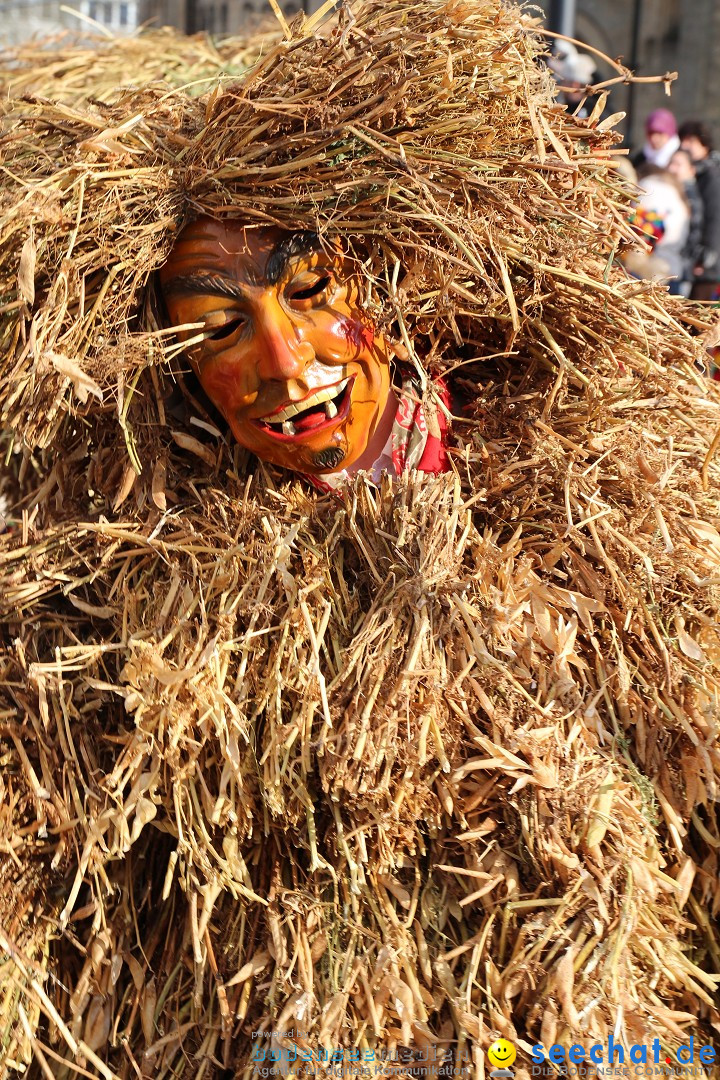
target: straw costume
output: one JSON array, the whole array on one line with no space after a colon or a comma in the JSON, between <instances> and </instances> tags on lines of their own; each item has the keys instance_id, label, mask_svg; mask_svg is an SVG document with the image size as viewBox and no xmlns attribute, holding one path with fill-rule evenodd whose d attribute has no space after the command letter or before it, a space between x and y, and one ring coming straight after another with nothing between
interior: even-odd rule
<instances>
[{"instance_id":1,"label":"straw costume","mask_svg":"<svg viewBox=\"0 0 720 1080\"><path fill-rule=\"evenodd\" d=\"M526 1076L532 1044L660 1041L668 1056L692 1034L702 1044L717 1036L718 766L720 555L718 508L720 396L698 371L688 315L654 285L628 279L612 260L632 232L626 222L629 197L610 163L615 139L593 115L578 122L556 103L530 18L496 0L383 0L344 11L320 32L306 25L269 49L235 85L222 81L199 97L158 85L81 98L45 87L3 103L1 412L5 429L2 697L2 970L4 1075L65 1076L73 1061L94 1077L250 1077L258 1048L310 1053L321 1071L332 1054L435 1053L481 1077L483 1051L499 1034L517 1045L516 1076ZM201 213L311 230L342 241L366 279L365 309L406 354L428 396L437 374L459 385L471 406L455 424L449 474L350 485L339 499L254 460L228 439L194 394L180 350L158 319L153 279L184 223Z\"/></svg>"}]
</instances>

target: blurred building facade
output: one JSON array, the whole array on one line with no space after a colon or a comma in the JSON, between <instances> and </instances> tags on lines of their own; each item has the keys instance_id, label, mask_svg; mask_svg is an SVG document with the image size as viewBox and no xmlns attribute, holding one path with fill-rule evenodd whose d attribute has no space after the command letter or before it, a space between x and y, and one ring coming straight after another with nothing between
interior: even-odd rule
<instances>
[{"instance_id":1,"label":"blurred building facade","mask_svg":"<svg viewBox=\"0 0 720 1080\"><path fill-rule=\"evenodd\" d=\"M0 39L0 46L12 45L36 36L52 35L64 29L80 32L89 19L111 34L128 34L145 24L156 26L170 25L189 33L204 31L212 35L241 33L273 14L267 0L0 0L0 13L3 29ZM279 4L289 19L302 10L313 12L322 0L279 0Z\"/></svg>"},{"instance_id":2,"label":"blurred building facade","mask_svg":"<svg viewBox=\"0 0 720 1080\"><path fill-rule=\"evenodd\" d=\"M142 21L157 26L168 25L184 29L188 33L204 31L212 35L232 34L245 32L255 24L273 17L268 0L142 0ZM311 13L320 5L317 0L279 0L279 5L289 20L303 10Z\"/></svg>"},{"instance_id":3,"label":"blurred building facade","mask_svg":"<svg viewBox=\"0 0 720 1080\"><path fill-rule=\"evenodd\" d=\"M0 18L2 22L2 33L0 37L0 46L13 45L35 37L45 37L66 30L80 33L90 19L112 34L130 33L137 28L139 13L138 0L55 0L0 0Z\"/></svg>"},{"instance_id":4,"label":"blurred building facade","mask_svg":"<svg viewBox=\"0 0 720 1080\"><path fill-rule=\"evenodd\" d=\"M576 18L575 37L613 58L621 57L628 66L631 59L634 18L639 13L639 26L636 74L645 76L677 71L680 77L673 85L671 98L666 96L661 84L636 85L631 97L626 87L618 87L612 92L611 106L612 112L627 110L629 97L633 109L626 126L629 141L636 147L642 145L644 121L649 113L659 107L670 108L680 122L686 119L701 119L710 124L720 146L720 3L716 0L576 0ZM538 0L547 12L550 6L549 0ZM602 75L608 77L613 73L601 67Z\"/></svg>"}]
</instances>

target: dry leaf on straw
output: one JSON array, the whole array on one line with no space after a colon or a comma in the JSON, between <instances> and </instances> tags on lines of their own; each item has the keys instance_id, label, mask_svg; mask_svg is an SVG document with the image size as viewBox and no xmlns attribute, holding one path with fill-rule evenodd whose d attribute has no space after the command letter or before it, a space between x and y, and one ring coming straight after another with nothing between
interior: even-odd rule
<instances>
[{"instance_id":1,"label":"dry leaf on straw","mask_svg":"<svg viewBox=\"0 0 720 1080\"><path fill-rule=\"evenodd\" d=\"M82 404L86 404L90 395L92 395L102 402L104 394L99 386L82 368L75 360L55 352L51 351L46 354L56 371L72 381L75 394Z\"/></svg>"},{"instance_id":2,"label":"dry leaf on straw","mask_svg":"<svg viewBox=\"0 0 720 1080\"><path fill-rule=\"evenodd\" d=\"M30 306L34 303L35 295L35 282L36 248L32 233L24 242L21 253L18 274L18 287L20 295L25 302Z\"/></svg>"},{"instance_id":3,"label":"dry leaf on straw","mask_svg":"<svg viewBox=\"0 0 720 1080\"><path fill-rule=\"evenodd\" d=\"M610 823L614 794L614 775L612 766L610 766L597 792L591 813L585 841L587 848L592 849L599 845L603 839Z\"/></svg>"}]
</instances>

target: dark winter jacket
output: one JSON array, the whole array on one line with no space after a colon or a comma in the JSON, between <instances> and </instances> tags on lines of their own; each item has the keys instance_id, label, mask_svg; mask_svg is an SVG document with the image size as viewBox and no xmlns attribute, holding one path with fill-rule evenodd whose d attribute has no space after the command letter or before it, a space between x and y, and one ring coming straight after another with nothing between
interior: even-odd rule
<instances>
[{"instance_id":1,"label":"dark winter jacket","mask_svg":"<svg viewBox=\"0 0 720 1080\"><path fill-rule=\"evenodd\" d=\"M695 163L697 184L704 210L700 256L697 264L703 268L702 274L694 278L695 282L720 282L720 153L712 152L706 159Z\"/></svg>"},{"instance_id":2,"label":"dark winter jacket","mask_svg":"<svg viewBox=\"0 0 720 1080\"><path fill-rule=\"evenodd\" d=\"M703 202L697 182L693 179L685 182L683 186L686 198L690 211L690 219L688 236L682 252L684 267L683 280L693 281L694 275L694 267L700 264L702 256L704 214Z\"/></svg>"}]
</instances>

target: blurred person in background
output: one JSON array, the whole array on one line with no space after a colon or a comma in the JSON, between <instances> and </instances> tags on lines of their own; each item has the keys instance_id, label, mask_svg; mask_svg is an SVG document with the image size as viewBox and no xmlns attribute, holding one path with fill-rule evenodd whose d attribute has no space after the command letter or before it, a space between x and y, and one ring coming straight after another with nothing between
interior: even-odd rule
<instances>
[{"instance_id":1,"label":"blurred person in background","mask_svg":"<svg viewBox=\"0 0 720 1080\"><path fill-rule=\"evenodd\" d=\"M690 224L690 211L681 185L669 171L646 165L638 177L638 197L630 220L645 244L632 249L624 254L623 261L626 268L633 276L655 280L669 282L672 289L681 279L685 270L684 250L687 242Z\"/></svg>"},{"instance_id":2,"label":"blurred person in background","mask_svg":"<svg viewBox=\"0 0 720 1080\"><path fill-rule=\"evenodd\" d=\"M689 120L682 125L679 131L681 147L689 153L695 169L697 185L703 206L703 221L699 254L693 273L693 284L690 295L694 300L716 300L720 295L720 155L714 150L711 133L703 122Z\"/></svg>"},{"instance_id":3,"label":"blurred person in background","mask_svg":"<svg viewBox=\"0 0 720 1080\"><path fill-rule=\"evenodd\" d=\"M556 52L548 59L548 65L562 89L558 98L569 107L567 108L581 119L589 116L595 104L596 96L587 94L587 88L595 80L596 64L591 56L580 52L569 42L559 41L556 46Z\"/></svg>"},{"instance_id":4,"label":"blurred person in background","mask_svg":"<svg viewBox=\"0 0 720 1080\"><path fill-rule=\"evenodd\" d=\"M666 262L671 291L677 291L677 286L684 276L686 267L684 253L690 229L691 212L681 184L668 170L646 164L638 173L638 184L640 191L637 205L662 223L662 234L655 244L653 253Z\"/></svg>"},{"instance_id":5,"label":"blurred person in background","mask_svg":"<svg viewBox=\"0 0 720 1080\"><path fill-rule=\"evenodd\" d=\"M644 166L656 166L662 169L666 168L673 154L680 146L677 125L674 115L667 109L659 108L648 115L645 125L646 139L642 149L632 157L632 163L639 172Z\"/></svg>"},{"instance_id":6,"label":"blurred person in background","mask_svg":"<svg viewBox=\"0 0 720 1080\"><path fill-rule=\"evenodd\" d=\"M673 155L667 169L683 187L684 195L690 211L690 218L688 236L683 252L683 272L679 279L671 283L670 292L689 297L694 281L694 268L699 263L702 241L702 233L704 213L703 204L696 178L696 171L689 150L680 148Z\"/></svg>"}]
</instances>

